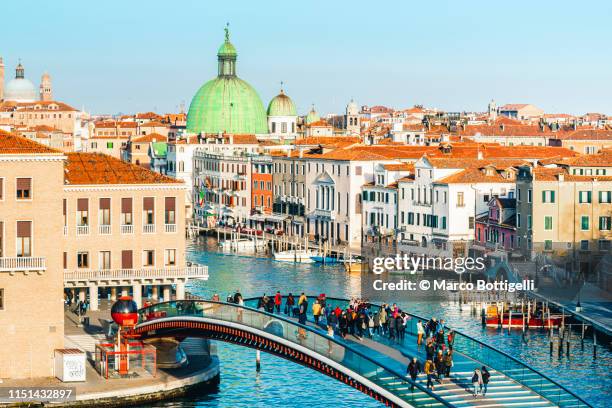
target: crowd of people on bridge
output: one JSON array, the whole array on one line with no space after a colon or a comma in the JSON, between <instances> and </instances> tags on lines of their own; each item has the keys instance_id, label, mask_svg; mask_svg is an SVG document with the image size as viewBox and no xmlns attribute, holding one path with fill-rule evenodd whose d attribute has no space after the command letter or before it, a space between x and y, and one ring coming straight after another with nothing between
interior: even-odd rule
<instances>
[{"instance_id":1,"label":"crowd of people on bridge","mask_svg":"<svg viewBox=\"0 0 612 408\"><path fill-rule=\"evenodd\" d=\"M427 321L418 320L411 326L413 317L401 310L396 303L376 306L364 299L353 298L346 304L341 304L335 299L328 299L323 293L314 299L307 297L303 292L298 296L289 292L285 297L277 290L271 297L266 294L258 298L256 308L272 314L284 314L288 317L297 318L300 324L306 324L309 311L312 315L315 325L325 328L328 336L333 337L337 335L344 339L350 335L362 341L364 337L372 338L376 335L384 338L392 344L403 343L407 331L416 336L417 354L424 350L425 358L422 364L416 355L409 362L406 374L414 381L410 389L414 389L418 376L422 374L426 376L426 387L435 391L435 383L441 384L445 378L450 378L453 361L453 349L455 341L455 333L453 329L447 330L444 319L438 320L434 317ZM486 395L490 374L485 366L474 370L472 380L474 397ZM241 293L237 290L236 294L228 296L228 302L244 305Z\"/></svg>"}]
</instances>

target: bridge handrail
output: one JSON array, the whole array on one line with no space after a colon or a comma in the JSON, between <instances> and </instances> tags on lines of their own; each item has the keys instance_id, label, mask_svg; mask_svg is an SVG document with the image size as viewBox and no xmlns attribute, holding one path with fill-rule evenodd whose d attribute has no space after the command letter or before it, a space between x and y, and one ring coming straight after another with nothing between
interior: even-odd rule
<instances>
[{"instance_id":1,"label":"bridge handrail","mask_svg":"<svg viewBox=\"0 0 612 408\"><path fill-rule=\"evenodd\" d=\"M407 383L415 386L418 390L447 407L455 408L455 405L441 398L422 385L416 382L383 363L375 360L351 346L332 337L322 335L319 331L312 327L304 325L278 314L269 313L252 307L231 303L201 299L190 299L186 300L179 300L157 303L153 305L142 308L138 310L139 318L139 325L155 321L157 318L141 320L142 315L149 311L153 311L165 305L181 303L192 303L196 302L214 304L238 308L254 312L275 319L280 320L292 326L302 328L316 336L323 338L326 341L331 341L346 350L369 362L374 366L381 368L390 374ZM419 395L412 393L412 399L406 399L401 396L396 396L413 404L422 404L418 406L429 406L433 403L426 403L414 401L414 397ZM363 373L359 373L383 388L389 391L395 395L392 389L387 388L387 386L373 380ZM202 314L201 316L215 319L215 316ZM183 315L196 317L201 315L188 314ZM252 300L257 298L245 299L245 301ZM220 320L217 316L216 320ZM352 368L347 366L351 370ZM167 317L165 316L159 318Z\"/></svg>"},{"instance_id":2,"label":"bridge handrail","mask_svg":"<svg viewBox=\"0 0 612 408\"><path fill-rule=\"evenodd\" d=\"M473 338L459 331L453 329L455 336L455 350L457 350L457 336L461 336L470 342L476 343L479 347L487 349L491 352L496 353L509 360L519 366L542 378L582 404L587 407L591 407L591 405L575 394L563 386L542 373L536 370L527 364L504 352L479 340ZM509 368L498 368L501 364L491 364L491 361L489 360L488 366L492 367L518 382L531 389L545 398L551 400L550 390L543 392L541 383L539 390L533 385L525 384L524 379L517 379L516 375L512 375L505 371ZM346 299L331 297L326 296L326 301L344 302L346 306L351 301ZM426 322L429 320L418 315L401 310L414 319L418 319ZM458 350L482 363L481 357L475 357L464 350ZM381 305L369 302L366 302L370 305L380 309ZM243 300L246 302L257 300L260 298L250 298ZM310 299L316 299L318 296L306 296ZM562 395L557 395L558 402ZM415 321L411 320L414 325L416 325ZM444 329L450 329L446 325Z\"/></svg>"}]
</instances>

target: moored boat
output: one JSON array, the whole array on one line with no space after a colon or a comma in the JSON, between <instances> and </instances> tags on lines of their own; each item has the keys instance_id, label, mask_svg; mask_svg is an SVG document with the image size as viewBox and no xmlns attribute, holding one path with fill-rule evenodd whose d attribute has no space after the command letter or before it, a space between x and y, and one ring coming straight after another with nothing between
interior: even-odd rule
<instances>
[{"instance_id":1,"label":"moored boat","mask_svg":"<svg viewBox=\"0 0 612 408\"><path fill-rule=\"evenodd\" d=\"M288 262L303 263L312 263L316 262L311 258L316 255L310 250L286 250L288 251L275 252L273 256L276 261Z\"/></svg>"}]
</instances>

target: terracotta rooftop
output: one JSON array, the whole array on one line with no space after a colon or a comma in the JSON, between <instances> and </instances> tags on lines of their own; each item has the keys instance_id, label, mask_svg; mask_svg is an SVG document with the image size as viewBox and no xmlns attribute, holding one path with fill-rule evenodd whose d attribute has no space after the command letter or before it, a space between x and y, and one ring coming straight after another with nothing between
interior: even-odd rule
<instances>
[{"instance_id":1,"label":"terracotta rooftop","mask_svg":"<svg viewBox=\"0 0 612 408\"><path fill-rule=\"evenodd\" d=\"M559 157L547 160L543 160L540 162L544 165L549 164L553 164L577 167L588 167L592 166L599 167L612 167L612 150L603 150L599 153L590 155L581 155L570 158L559 158Z\"/></svg>"},{"instance_id":2,"label":"terracotta rooftop","mask_svg":"<svg viewBox=\"0 0 612 408\"><path fill-rule=\"evenodd\" d=\"M384 169L390 171L414 171L414 165L409 163L402 163L398 164L387 164L383 165Z\"/></svg>"},{"instance_id":3,"label":"terracotta rooftop","mask_svg":"<svg viewBox=\"0 0 612 408\"><path fill-rule=\"evenodd\" d=\"M100 153L68 153L65 168L65 185L90 185L113 184L181 184L182 181L163 175Z\"/></svg>"},{"instance_id":4,"label":"terracotta rooftop","mask_svg":"<svg viewBox=\"0 0 612 408\"><path fill-rule=\"evenodd\" d=\"M149 121L151 122L147 122L140 125L140 127L166 127L167 125L162 123L158 121Z\"/></svg>"},{"instance_id":5,"label":"terracotta rooftop","mask_svg":"<svg viewBox=\"0 0 612 408\"><path fill-rule=\"evenodd\" d=\"M151 134L140 136L131 139L132 143L141 143L160 142L167 142L168 138L167 137L157 133L151 133Z\"/></svg>"},{"instance_id":6,"label":"terracotta rooftop","mask_svg":"<svg viewBox=\"0 0 612 408\"><path fill-rule=\"evenodd\" d=\"M482 169L474 167L471 167L448 176L436 181L437 184L453 184L476 183L515 183L514 179L503 177L499 171L487 172Z\"/></svg>"},{"instance_id":7,"label":"terracotta rooftop","mask_svg":"<svg viewBox=\"0 0 612 408\"><path fill-rule=\"evenodd\" d=\"M53 149L18 135L0 130L0 154L6 155L13 154L11 155L26 154L45 154L43 155L53 154L62 155L63 153L58 150Z\"/></svg>"},{"instance_id":8,"label":"terracotta rooftop","mask_svg":"<svg viewBox=\"0 0 612 408\"><path fill-rule=\"evenodd\" d=\"M78 110L69 105L65 103L56 101L37 101L33 102L18 102L13 105L19 110L33 111L44 110L69 111L76 111Z\"/></svg>"}]
</instances>

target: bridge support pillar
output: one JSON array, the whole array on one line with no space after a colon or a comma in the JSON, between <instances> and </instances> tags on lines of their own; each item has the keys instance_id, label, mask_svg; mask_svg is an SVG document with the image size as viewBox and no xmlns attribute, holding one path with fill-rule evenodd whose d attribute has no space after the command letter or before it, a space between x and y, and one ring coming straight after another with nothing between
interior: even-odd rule
<instances>
[{"instance_id":1,"label":"bridge support pillar","mask_svg":"<svg viewBox=\"0 0 612 408\"><path fill-rule=\"evenodd\" d=\"M163 294L162 294L164 302L172 300L171 299L171 286L169 285L164 285L162 286L163 290Z\"/></svg>"},{"instance_id":2,"label":"bridge support pillar","mask_svg":"<svg viewBox=\"0 0 612 408\"><path fill-rule=\"evenodd\" d=\"M110 301L113 302L117 300L117 288L113 286L113 287L110 288Z\"/></svg>"},{"instance_id":3,"label":"bridge support pillar","mask_svg":"<svg viewBox=\"0 0 612 408\"><path fill-rule=\"evenodd\" d=\"M151 288L151 299L154 300L158 300L159 294L158 295L159 290L158 285L152 285Z\"/></svg>"},{"instance_id":4,"label":"bridge support pillar","mask_svg":"<svg viewBox=\"0 0 612 408\"><path fill-rule=\"evenodd\" d=\"M90 310L92 311L96 311L99 309L98 304L98 288L97 284L93 283L89 283L89 298Z\"/></svg>"},{"instance_id":5,"label":"bridge support pillar","mask_svg":"<svg viewBox=\"0 0 612 408\"><path fill-rule=\"evenodd\" d=\"M176 285L176 300L184 300L185 298L185 283L183 282L177 282Z\"/></svg>"},{"instance_id":6,"label":"bridge support pillar","mask_svg":"<svg viewBox=\"0 0 612 408\"><path fill-rule=\"evenodd\" d=\"M133 296L133 300L138 306L140 309L142 306L142 285L139 283L135 283L132 287Z\"/></svg>"}]
</instances>

